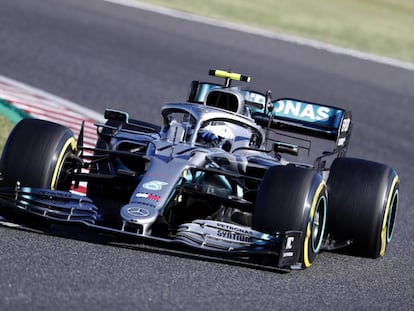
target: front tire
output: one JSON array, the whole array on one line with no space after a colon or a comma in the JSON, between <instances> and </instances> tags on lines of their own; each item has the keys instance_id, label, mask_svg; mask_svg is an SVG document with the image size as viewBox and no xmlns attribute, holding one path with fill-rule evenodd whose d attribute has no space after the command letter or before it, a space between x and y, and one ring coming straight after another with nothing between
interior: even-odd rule
<instances>
[{"instance_id":1,"label":"front tire","mask_svg":"<svg viewBox=\"0 0 414 311\"><path fill-rule=\"evenodd\" d=\"M323 242L326 224L327 208L327 192L325 183L321 175L312 170L290 166L276 166L268 169L263 179L257 195L256 207L253 216L253 221L252 225L253 229L270 234L283 233L287 231L294 230L302 232L301 247L301 252L299 258L299 263L305 268L310 267L321 247Z\"/></svg>"},{"instance_id":2,"label":"front tire","mask_svg":"<svg viewBox=\"0 0 414 311\"><path fill-rule=\"evenodd\" d=\"M66 179L66 173L70 166L69 162L71 155L75 153L76 145L75 139L71 130L61 125L47 121L36 119L23 119L14 127L7 140L2 154L0 170L3 176L3 184L9 186L15 186L17 182L26 187L69 190L71 185L71 180Z\"/></svg>"},{"instance_id":3,"label":"front tire","mask_svg":"<svg viewBox=\"0 0 414 311\"><path fill-rule=\"evenodd\" d=\"M384 256L388 245L392 237L398 207L399 195L399 178L395 170L385 165L365 160L349 158L338 158L333 162L328 182L330 205L328 231L335 239L352 240L351 253L367 257L376 258Z\"/></svg>"}]
</instances>

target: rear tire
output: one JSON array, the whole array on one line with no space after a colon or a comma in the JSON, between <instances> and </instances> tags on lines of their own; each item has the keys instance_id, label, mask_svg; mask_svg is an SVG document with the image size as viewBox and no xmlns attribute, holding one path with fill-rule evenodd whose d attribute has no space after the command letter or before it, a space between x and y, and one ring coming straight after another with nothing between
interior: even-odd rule
<instances>
[{"instance_id":1,"label":"rear tire","mask_svg":"<svg viewBox=\"0 0 414 311\"><path fill-rule=\"evenodd\" d=\"M71 185L71 180L65 179L69 156L75 152L76 146L75 139L71 130L59 124L37 119L23 119L14 127L7 140L2 154L0 170L3 176L3 184L10 186L15 186L16 182L20 182L21 186L28 187L65 190L69 190Z\"/></svg>"},{"instance_id":2,"label":"rear tire","mask_svg":"<svg viewBox=\"0 0 414 311\"><path fill-rule=\"evenodd\" d=\"M388 245L392 237L398 207L399 195L399 178L395 170L385 165L365 160L349 158L338 158L333 162L328 180L330 207L328 214L328 231L336 239L353 240L350 250L352 254L374 258L384 256Z\"/></svg>"},{"instance_id":3,"label":"rear tire","mask_svg":"<svg viewBox=\"0 0 414 311\"><path fill-rule=\"evenodd\" d=\"M276 166L268 169L263 179L257 195L256 207L253 216L252 228L256 230L274 235L278 232L282 234L287 231L294 230L302 232L301 247L299 262L305 268L310 267L321 247L323 242L326 222L327 208L327 192L326 187L321 175L312 170L290 166Z\"/></svg>"}]
</instances>

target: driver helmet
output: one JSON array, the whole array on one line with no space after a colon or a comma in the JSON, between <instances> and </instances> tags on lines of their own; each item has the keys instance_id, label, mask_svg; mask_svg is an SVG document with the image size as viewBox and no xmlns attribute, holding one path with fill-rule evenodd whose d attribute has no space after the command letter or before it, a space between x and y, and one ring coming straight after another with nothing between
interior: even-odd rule
<instances>
[{"instance_id":1,"label":"driver helmet","mask_svg":"<svg viewBox=\"0 0 414 311\"><path fill-rule=\"evenodd\" d=\"M231 125L230 123L222 121L216 121L210 123L206 126L203 129L203 130L211 132L221 139L234 139L235 135Z\"/></svg>"}]
</instances>

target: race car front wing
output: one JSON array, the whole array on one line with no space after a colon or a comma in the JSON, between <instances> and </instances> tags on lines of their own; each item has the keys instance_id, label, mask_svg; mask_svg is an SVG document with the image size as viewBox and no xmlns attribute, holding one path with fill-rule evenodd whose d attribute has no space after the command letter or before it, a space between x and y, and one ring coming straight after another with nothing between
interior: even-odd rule
<instances>
[{"instance_id":1,"label":"race car front wing","mask_svg":"<svg viewBox=\"0 0 414 311\"><path fill-rule=\"evenodd\" d=\"M200 219L180 225L177 230L167 237L152 236L101 225L99 221L99 209L93 204L92 200L87 197L64 191L23 187L17 186L13 187L0 187L0 214L7 219L17 223L31 218L42 219L52 223L63 224L81 225L95 231L124 237L133 244L139 241L152 244L156 243L168 247L181 247L195 249L201 253L225 258L236 257L241 260L250 261L253 256L256 260L261 257L266 258L268 263L270 257L270 264L282 269L289 268L296 266L299 258L302 232L298 231L289 231L272 235L253 230L249 227L217 221Z\"/></svg>"}]
</instances>

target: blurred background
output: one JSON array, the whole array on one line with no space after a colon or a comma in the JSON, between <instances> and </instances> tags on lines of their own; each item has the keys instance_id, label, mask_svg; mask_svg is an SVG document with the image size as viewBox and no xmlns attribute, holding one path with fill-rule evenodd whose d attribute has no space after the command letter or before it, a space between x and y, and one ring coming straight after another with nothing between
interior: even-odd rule
<instances>
[{"instance_id":1,"label":"blurred background","mask_svg":"<svg viewBox=\"0 0 414 311\"><path fill-rule=\"evenodd\" d=\"M230 0L226 1L214 0L205 1L201 0L194 0L190 2L183 0L144 0L143 2L160 5L185 12L265 29L279 33L294 35L329 43L344 47L390 57L409 62L414 62L414 37L411 32L414 27L414 1L408 0L304 0Z\"/></svg>"}]
</instances>

